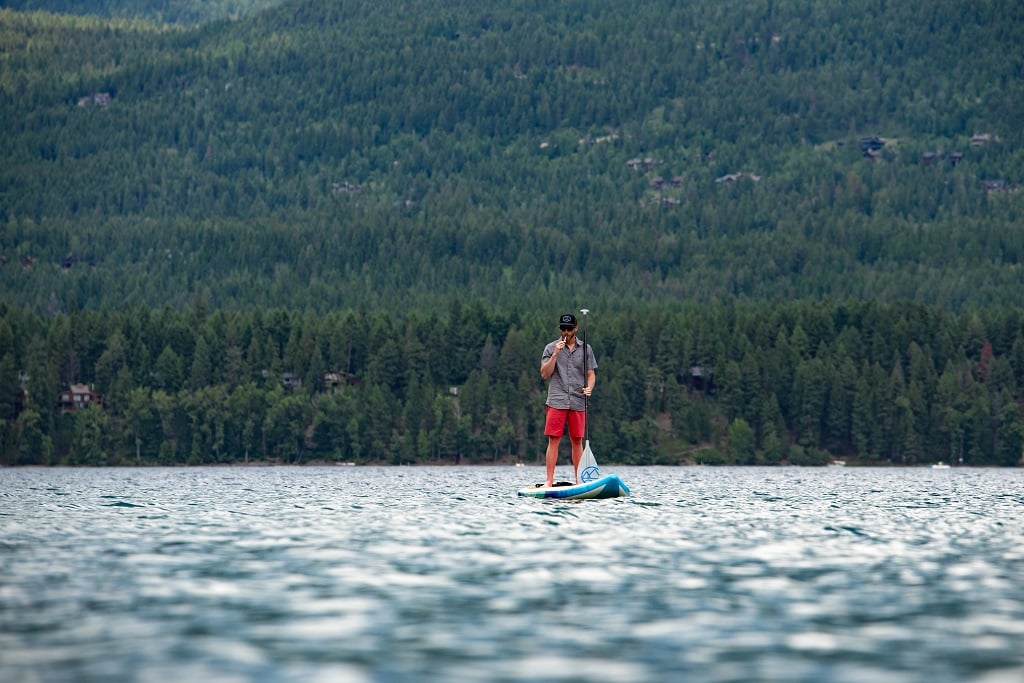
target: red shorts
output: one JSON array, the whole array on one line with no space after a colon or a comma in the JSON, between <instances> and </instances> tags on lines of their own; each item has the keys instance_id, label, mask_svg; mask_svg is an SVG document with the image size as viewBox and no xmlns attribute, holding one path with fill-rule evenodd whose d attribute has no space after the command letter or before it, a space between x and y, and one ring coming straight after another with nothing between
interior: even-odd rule
<instances>
[{"instance_id":1,"label":"red shorts","mask_svg":"<svg viewBox=\"0 0 1024 683\"><path fill-rule=\"evenodd\" d=\"M546 405L546 419L544 435L560 437L565 433L566 422L568 424L568 431L571 438L580 438L584 436L586 416L585 411L558 409Z\"/></svg>"}]
</instances>

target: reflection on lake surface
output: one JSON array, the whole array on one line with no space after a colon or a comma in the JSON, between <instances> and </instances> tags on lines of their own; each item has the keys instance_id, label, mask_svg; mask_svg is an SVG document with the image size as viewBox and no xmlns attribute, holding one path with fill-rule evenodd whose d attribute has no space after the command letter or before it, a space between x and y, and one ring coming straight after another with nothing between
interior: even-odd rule
<instances>
[{"instance_id":1,"label":"reflection on lake surface","mask_svg":"<svg viewBox=\"0 0 1024 683\"><path fill-rule=\"evenodd\" d=\"M622 476L634 494L626 499L568 502L516 498L516 488L543 479L541 467L90 469L0 469L0 681L887 681L1024 681L1024 471L830 468L613 468Z\"/></svg>"}]
</instances>

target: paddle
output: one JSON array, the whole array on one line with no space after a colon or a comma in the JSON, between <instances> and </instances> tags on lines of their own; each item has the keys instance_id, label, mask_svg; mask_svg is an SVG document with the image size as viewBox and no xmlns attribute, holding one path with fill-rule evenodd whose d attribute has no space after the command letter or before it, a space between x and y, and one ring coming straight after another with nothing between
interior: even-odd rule
<instances>
[{"instance_id":1,"label":"paddle","mask_svg":"<svg viewBox=\"0 0 1024 683\"><path fill-rule=\"evenodd\" d=\"M585 395L585 446L577 468L577 478L580 483L587 483L601 478L600 470L590 446L589 433L590 429L589 410L589 396ZM588 383L589 371L588 365L589 353L589 347L587 341L587 322L588 309L580 309L583 319L583 336L582 340L584 356L584 381Z\"/></svg>"}]
</instances>

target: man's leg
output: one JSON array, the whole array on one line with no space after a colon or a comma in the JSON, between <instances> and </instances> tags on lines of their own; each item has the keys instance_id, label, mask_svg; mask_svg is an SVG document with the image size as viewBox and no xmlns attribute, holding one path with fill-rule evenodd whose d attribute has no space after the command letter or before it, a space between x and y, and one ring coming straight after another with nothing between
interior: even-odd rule
<instances>
[{"instance_id":1,"label":"man's leg","mask_svg":"<svg viewBox=\"0 0 1024 683\"><path fill-rule=\"evenodd\" d=\"M579 465L582 455L583 448L582 443L582 437L570 437L571 447L571 456L575 480L576 485L580 483L578 476L578 471Z\"/></svg>"},{"instance_id":2,"label":"man's leg","mask_svg":"<svg viewBox=\"0 0 1024 683\"><path fill-rule=\"evenodd\" d=\"M561 437L557 436L549 436L546 454L546 485L550 487L554 482L554 476L558 455L558 451Z\"/></svg>"}]
</instances>

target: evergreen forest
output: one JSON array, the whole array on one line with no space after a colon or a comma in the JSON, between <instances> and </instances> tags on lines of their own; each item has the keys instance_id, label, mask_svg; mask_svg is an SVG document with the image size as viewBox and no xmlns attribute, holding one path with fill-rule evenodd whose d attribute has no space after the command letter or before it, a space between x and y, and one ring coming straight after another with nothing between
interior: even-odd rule
<instances>
[{"instance_id":1,"label":"evergreen forest","mask_svg":"<svg viewBox=\"0 0 1024 683\"><path fill-rule=\"evenodd\" d=\"M538 463L543 456L542 407L546 390L539 373L542 346L557 337L558 311L542 320L532 311L497 312L476 301L428 316L364 310L320 314L312 310L254 309L244 312L214 311L200 302L184 309L133 307L83 311L46 318L10 307L0 310L0 378L4 422L2 463L88 465L347 462L379 464ZM956 315L915 303L799 302L784 304L689 305L680 310L589 315L587 335L598 357L598 382L591 404L591 438L600 461L633 464L827 464L838 458L859 464L914 464L943 461L976 466L1017 465L1024 442L1019 396L1024 383L1024 317L1018 309ZM77 377L97 388L99 405L68 411L55 399Z\"/></svg>"},{"instance_id":2,"label":"evergreen forest","mask_svg":"<svg viewBox=\"0 0 1024 683\"><path fill-rule=\"evenodd\" d=\"M591 437L600 460L625 463L912 464L940 460L973 465L1015 465L1024 442L1024 5L1010 0L748 0L636 1L240 0L5 0L0 7L0 464L193 464L243 462L459 463L537 461L543 451L540 353L561 313L586 307L599 368ZM72 385L90 387L99 405L75 411L58 400Z\"/></svg>"},{"instance_id":3,"label":"evergreen forest","mask_svg":"<svg viewBox=\"0 0 1024 683\"><path fill-rule=\"evenodd\" d=\"M160 24L194 25L218 19L238 19L255 13L264 8L279 4L279 0L75 0L0 0L0 6L23 12L41 11L50 13L100 17L106 19L136 20Z\"/></svg>"}]
</instances>

